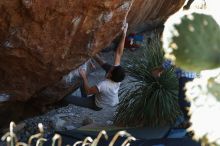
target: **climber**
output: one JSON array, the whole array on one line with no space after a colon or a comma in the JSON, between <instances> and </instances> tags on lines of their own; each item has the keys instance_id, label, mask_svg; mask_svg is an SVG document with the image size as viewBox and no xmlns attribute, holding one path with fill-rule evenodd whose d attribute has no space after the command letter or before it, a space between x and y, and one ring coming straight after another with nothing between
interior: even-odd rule
<instances>
[{"instance_id":1,"label":"climber","mask_svg":"<svg viewBox=\"0 0 220 146\"><path fill-rule=\"evenodd\" d=\"M114 65L107 64L105 61L104 62L98 54L94 58L99 65L106 71L105 80L92 87L89 86L87 76L85 71L81 68L79 72L83 80L83 85L86 95L91 95L87 97L78 97L70 95L64 98L65 102L74 104L75 105L90 108L94 110L101 110L102 108L109 107L113 107L117 105L119 103L118 94L120 83L125 77L125 73L124 69L120 66L121 58L123 53L126 34L127 32L128 24L126 23L123 27L122 29L123 31L121 40L115 52Z\"/></svg>"}]
</instances>

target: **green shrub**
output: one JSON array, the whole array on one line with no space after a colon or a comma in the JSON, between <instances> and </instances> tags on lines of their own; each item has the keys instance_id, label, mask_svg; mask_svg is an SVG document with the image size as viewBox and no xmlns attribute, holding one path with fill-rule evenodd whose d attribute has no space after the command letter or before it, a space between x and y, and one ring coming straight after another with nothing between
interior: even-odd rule
<instances>
[{"instance_id":1,"label":"green shrub","mask_svg":"<svg viewBox=\"0 0 220 146\"><path fill-rule=\"evenodd\" d=\"M121 100L118 107L117 112L114 118L114 124L121 126L161 126L174 123L177 117L180 113L178 102L178 81L174 72L174 69L172 68L163 72L160 77L154 77L150 72L155 68L161 66L164 60L163 57L164 55L159 38L158 36L155 40L152 40L148 47L144 48L142 55L138 56L130 56L130 57L125 66L125 68L129 75L130 80L126 84L120 91Z\"/></svg>"}]
</instances>

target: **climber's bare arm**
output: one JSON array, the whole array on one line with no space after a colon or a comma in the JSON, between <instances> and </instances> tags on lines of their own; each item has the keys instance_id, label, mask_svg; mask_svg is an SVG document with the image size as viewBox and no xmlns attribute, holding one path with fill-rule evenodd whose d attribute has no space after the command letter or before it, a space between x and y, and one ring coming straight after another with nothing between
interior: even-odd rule
<instances>
[{"instance_id":1,"label":"climber's bare arm","mask_svg":"<svg viewBox=\"0 0 220 146\"><path fill-rule=\"evenodd\" d=\"M121 58L123 54L124 49L124 45L127 31L128 25L127 23L126 23L123 29L123 32L121 40L116 50L115 54L114 65L120 65L121 61Z\"/></svg>"},{"instance_id":2,"label":"climber's bare arm","mask_svg":"<svg viewBox=\"0 0 220 146\"><path fill-rule=\"evenodd\" d=\"M99 92L97 87L95 86L90 87L88 81L85 71L82 69L80 69L79 72L83 80L83 86L87 95L93 94L97 94Z\"/></svg>"}]
</instances>

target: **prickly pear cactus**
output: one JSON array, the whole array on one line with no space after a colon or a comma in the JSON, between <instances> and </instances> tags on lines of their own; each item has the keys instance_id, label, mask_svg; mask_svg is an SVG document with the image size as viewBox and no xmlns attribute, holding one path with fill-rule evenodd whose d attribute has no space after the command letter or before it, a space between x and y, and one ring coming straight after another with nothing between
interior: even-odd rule
<instances>
[{"instance_id":1,"label":"prickly pear cactus","mask_svg":"<svg viewBox=\"0 0 220 146\"><path fill-rule=\"evenodd\" d=\"M172 40L169 47L173 48L173 54L176 58L175 64L186 70L197 71L199 71L207 69L212 69L218 67L220 67L220 27L212 17L208 15L193 13L190 17L184 16L182 19L181 23L179 25L175 25L176 32L173 36Z\"/></svg>"},{"instance_id":2,"label":"prickly pear cactus","mask_svg":"<svg viewBox=\"0 0 220 146\"><path fill-rule=\"evenodd\" d=\"M191 104L191 106L189 109L189 113L191 114L191 118L190 121L192 124L189 130L191 129L194 133L194 137L202 143L202 145L207 145L220 146L220 126L219 128L220 119L218 115L220 114L220 67L219 69L202 71L201 74L201 78L193 80L193 82L187 83L185 89L186 87L186 95Z\"/></svg>"}]
</instances>

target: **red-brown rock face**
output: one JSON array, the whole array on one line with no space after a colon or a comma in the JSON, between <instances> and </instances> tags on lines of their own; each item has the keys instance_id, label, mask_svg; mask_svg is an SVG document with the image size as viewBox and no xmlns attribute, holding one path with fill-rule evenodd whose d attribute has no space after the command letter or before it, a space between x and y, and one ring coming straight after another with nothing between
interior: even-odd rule
<instances>
[{"instance_id":1,"label":"red-brown rock face","mask_svg":"<svg viewBox=\"0 0 220 146\"><path fill-rule=\"evenodd\" d=\"M5 109L4 105L10 109L10 103L1 101L28 101L33 97L37 98L41 91L45 91L45 89L49 89L55 85L61 80L62 76L66 74L84 62L92 56L110 44L111 42L120 32L124 18L130 4L131 0L44 0L1 0L0 3L0 81L0 107ZM128 16L129 25L131 30L145 29L147 23L154 21L161 22L165 21L168 17L180 8L183 4L185 0L135 0ZM41 102L45 102L41 95ZM64 94L58 95L63 96Z\"/></svg>"}]
</instances>

